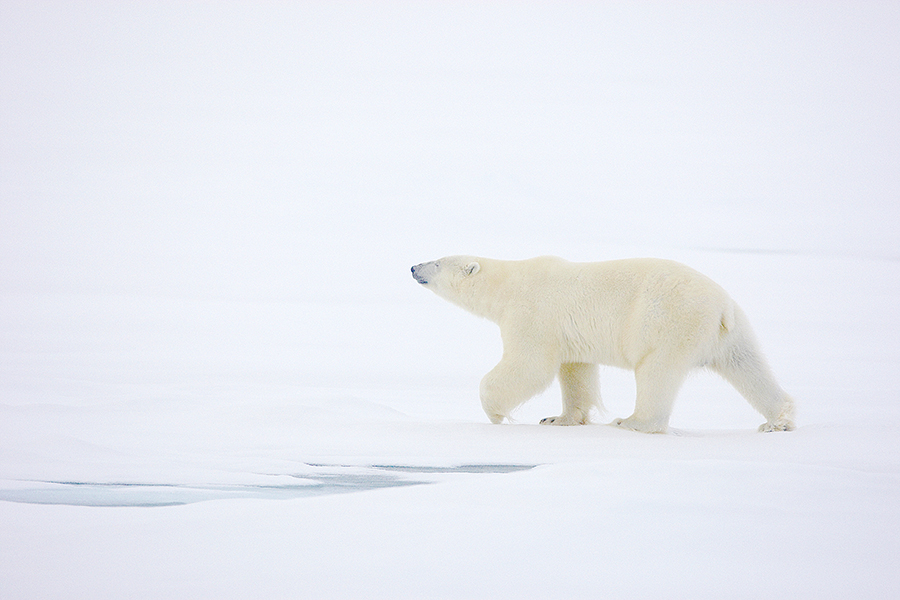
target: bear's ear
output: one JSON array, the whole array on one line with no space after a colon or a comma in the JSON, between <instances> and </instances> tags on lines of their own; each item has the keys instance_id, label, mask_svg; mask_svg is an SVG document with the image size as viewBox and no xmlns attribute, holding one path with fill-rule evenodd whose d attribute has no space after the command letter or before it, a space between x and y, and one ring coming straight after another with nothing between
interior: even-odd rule
<instances>
[{"instance_id":1,"label":"bear's ear","mask_svg":"<svg viewBox=\"0 0 900 600\"><path fill-rule=\"evenodd\" d=\"M480 270L480 266L478 262L471 262L465 267L464 271L467 276L470 276L475 274Z\"/></svg>"}]
</instances>

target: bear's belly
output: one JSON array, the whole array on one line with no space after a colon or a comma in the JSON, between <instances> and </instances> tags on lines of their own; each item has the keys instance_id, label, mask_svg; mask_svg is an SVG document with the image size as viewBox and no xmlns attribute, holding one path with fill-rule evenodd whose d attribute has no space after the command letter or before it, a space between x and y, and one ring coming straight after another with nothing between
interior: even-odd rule
<instances>
[{"instance_id":1,"label":"bear's belly","mask_svg":"<svg viewBox=\"0 0 900 600\"><path fill-rule=\"evenodd\" d=\"M563 363L578 363L599 364L632 370L634 366L633 361L629 360L623 350L616 345L605 343L595 340L591 342L583 339L575 340L570 340L564 345L565 349L561 358Z\"/></svg>"}]
</instances>

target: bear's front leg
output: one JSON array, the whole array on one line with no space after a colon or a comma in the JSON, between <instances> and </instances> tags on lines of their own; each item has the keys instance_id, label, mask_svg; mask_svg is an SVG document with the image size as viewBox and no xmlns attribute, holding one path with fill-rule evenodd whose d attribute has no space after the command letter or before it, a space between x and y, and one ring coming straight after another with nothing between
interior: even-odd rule
<instances>
[{"instance_id":1,"label":"bear's front leg","mask_svg":"<svg viewBox=\"0 0 900 600\"><path fill-rule=\"evenodd\" d=\"M555 417L548 417L539 421L543 425L582 425L590 422L590 412L592 408L602 409L599 392L599 365L584 363L565 363L560 366L558 376L562 392L563 406L563 413Z\"/></svg>"},{"instance_id":2,"label":"bear's front leg","mask_svg":"<svg viewBox=\"0 0 900 600\"><path fill-rule=\"evenodd\" d=\"M521 357L505 351L503 359L482 379L480 386L480 397L483 409L493 424L498 424L507 419L514 409L548 387L555 376L556 365L538 359L532 356Z\"/></svg>"}]
</instances>

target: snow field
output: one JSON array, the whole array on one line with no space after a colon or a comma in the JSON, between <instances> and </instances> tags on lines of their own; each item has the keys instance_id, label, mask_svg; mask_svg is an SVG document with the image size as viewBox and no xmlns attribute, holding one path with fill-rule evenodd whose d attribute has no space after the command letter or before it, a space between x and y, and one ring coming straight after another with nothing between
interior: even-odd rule
<instances>
[{"instance_id":1,"label":"snow field","mask_svg":"<svg viewBox=\"0 0 900 600\"><path fill-rule=\"evenodd\" d=\"M374 2L91 4L10 1L0 4L0 599L236 598L890 598L899 596L900 406L898 207L900 192L900 12L891 3L514 3ZM478 381L501 356L497 329L417 289L410 265L458 252L512 259L552 253L576 261L652 255L686 262L720 283L745 309L780 382L798 400L797 432L757 435L762 420L728 384L699 372L681 390L668 436L646 436L604 426L545 428L535 423L560 411L557 386L521 407L513 425L489 426L477 400ZM607 421L630 414L635 390L631 373L600 371Z\"/></svg>"}]
</instances>

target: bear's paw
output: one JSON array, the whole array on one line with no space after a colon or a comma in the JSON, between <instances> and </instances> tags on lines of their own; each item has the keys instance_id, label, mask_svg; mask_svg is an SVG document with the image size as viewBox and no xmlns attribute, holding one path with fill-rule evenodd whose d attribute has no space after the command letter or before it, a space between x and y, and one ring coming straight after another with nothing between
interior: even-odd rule
<instances>
[{"instance_id":1,"label":"bear's paw","mask_svg":"<svg viewBox=\"0 0 900 600\"><path fill-rule=\"evenodd\" d=\"M653 422L649 422L637 420L633 416L628 418L622 418L614 420L611 425L638 432L647 433L666 433L668 429L667 425Z\"/></svg>"},{"instance_id":2,"label":"bear's paw","mask_svg":"<svg viewBox=\"0 0 900 600\"><path fill-rule=\"evenodd\" d=\"M589 423L586 417L576 418L565 415L560 415L558 416L544 418L540 422L541 425L553 425L564 426L583 425Z\"/></svg>"},{"instance_id":3,"label":"bear's paw","mask_svg":"<svg viewBox=\"0 0 900 600\"><path fill-rule=\"evenodd\" d=\"M766 422L759 427L758 431L768 433L768 432L791 431L795 430L795 425L792 421L784 419L780 419L774 422Z\"/></svg>"}]
</instances>

